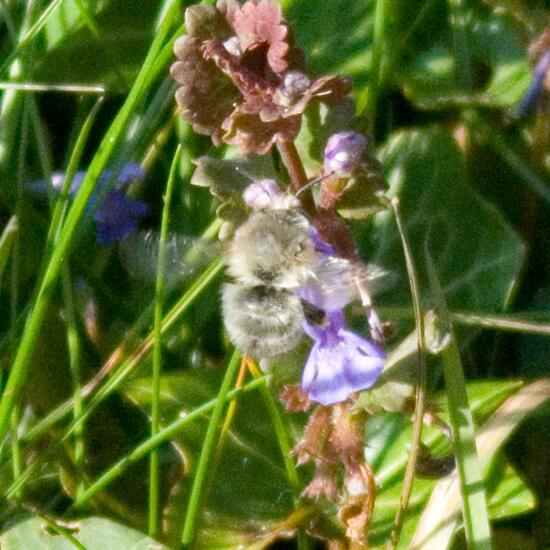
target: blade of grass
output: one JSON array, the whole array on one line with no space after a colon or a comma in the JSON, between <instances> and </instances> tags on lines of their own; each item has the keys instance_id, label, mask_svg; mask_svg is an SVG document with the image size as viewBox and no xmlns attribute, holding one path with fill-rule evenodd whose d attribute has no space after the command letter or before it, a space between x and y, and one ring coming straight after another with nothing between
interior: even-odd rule
<instances>
[{"instance_id":1,"label":"blade of grass","mask_svg":"<svg viewBox=\"0 0 550 550\"><path fill-rule=\"evenodd\" d=\"M448 4L453 41L454 56L457 62L456 69L456 79L458 84L466 93L472 89L471 62L471 57L468 45L468 37L467 33L469 21L471 17L468 0L448 0Z\"/></svg>"},{"instance_id":2,"label":"blade of grass","mask_svg":"<svg viewBox=\"0 0 550 550\"><path fill-rule=\"evenodd\" d=\"M72 382L73 396L73 418L78 418L82 410L82 392L80 376L80 339L77 326L75 307L73 297L72 284L69 266L65 265L62 270L62 286L66 316L65 320L67 327L67 347L69 354L69 364ZM74 437L74 462L79 476L81 476L84 470L85 451L84 430L83 423L75 430ZM78 495L82 493L84 489L84 484L82 476L77 485L76 494Z\"/></svg>"},{"instance_id":3,"label":"blade of grass","mask_svg":"<svg viewBox=\"0 0 550 550\"><path fill-rule=\"evenodd\" d=\"M85 420L89 415L94 407L119 387L131 372L143 361L149 357L154 339L152 331L141 343L137 350L133 352L129 358L124 361L120 367L94 397L94 401L83 411L82 415L71 424L69 431L74 430L77 424ZM200 294L222 271L225 265L219 260L217 260L207 268L163 319L162 333L164 334L177 322ZM68 400L56 408L27 432L23 437L25 443L33 441L71 412L73 405L72 400ZM110 359L113 363L119 360L122 352L117 352ZM91 391L84 388L84 395L88 396ZM95 383L91 386L95 388Z\"/></svg>"},{"instance_id":4,"label":"blade of grass","mask_svg":"<svg viewBox=\"0 0 550 550\"><path fill-rule=\"evenodd\" d=\"M66 93L89 94L95 94L104 95L107 91L107 89L100 85L81 85L58 83L60 84L55 84L32 82L0 82L0 90L13 90L27 92L59 92Z\"/></svg>"},{"instance_id":5,"label":"blade of grass","mask_svg":"<svg viewBox=\"0 0 550 550\"><path fill-rule=\"evenodd\" d=\"M81 160L83 151L86 144L95 119L103 102L103 98L99 98L86 118L74 145L65 173L64 181L53 211L47 239L47 241L51 246L58 239L69 203L69 193L72 182Z\"/></svg>"},{"instance_id":6,"label":"blade of grass","mask_svg":"<svg viewBox=\"0 0 550 550\"><path fill-rule=\"evenodd\" d=\"M23 49L27 47L44 26L49 18L56 8L60 5L63 0L52 0L35 23L29 28L14 49L0 67L0 74L4 72L4 71L20 53Z\"/></svg>"},{"instance_id":7,"label":"blade of grass","mask_svg":"<svg viewBox=\"0 0 550 550\"><path fill-rule=\"evenodd\" d=\"M110 468L89 486L83 494L74 501L73 508L81 508L89 502L95 495L117 479L126 471L129 466L139 461L154 449L166 441L174 437L184 428L213 410L219 402L219 398L215 398L185 414L164 428L155 436L149 438L139 445L130 453ZM240 388L229 391L225 397L224 402L230 402L245 393L252 391L266 383L267 376L252 381Z\"/></svg>"},{"instance_id":8,"label":"blade of grass","mask_svg":"<svg viewBox=\"0 0 550 550\"><path fill-rule=\"evenodd\" d=\"M167 10L142 67L126 100L106 134L86 174L68 215L55 247L51 254L36 300L26 321L22 336L0 404L0 440L3 440L9 427L11 413L20 394L26 379L28 367L57 278L64 260L69 251L79 223L95 188L96 183L105 168L114 149L122 137L126 124L139 101L143 98L148 86L157 75L150 70L172 25L172 21L179 7L178 2L173 2Z\"/></svg>"},{"instance_id":9,"label":"blade of grass","mask_svg":"<svg viewBox=\"0 0 550 550\"><path fill-rule=\"evenodd\" d=\"M524 333L550 335L550 322L535 322L535 319L540 318L545 320L550 318L550 314L538 312L519 312L509 315L495 315L450 311L449 314L452 322L458 324L469 326L475 326L488 329ZM410 308L400 307L381 307L377 310L384 317L397 320L404 319L409 319L414 316L414 312Z\"/></svg>"},{"instance_id":10,"label":"blade of grass","mask_svg":"<svg viewBox=\"0 0 550 550\"><path fill-rule=\"evenodd\" d=\"M298 475L292 455L292 447L287 425L285 423L278 406L269 388L265 384L259 388L270 415L279 447L282 456L287 478L292 491L295 511L300 510L300 499L301 489ZM298 532L298 546L299 550L306 550L310 546L306 535L301 528ZM261 373L255 361L249 359L248 363L252 375L257 379L261 378Z\"/></svg>"},{"instance_id":11,"label":"blade of grass","mask_svg":"<svg viewBox=\"0 0 550 550\"><path fill-rule=\"evenodd\" d=\"M1 282L2 275L9 259L15 241L19 232L19 226L17 216L13 215L8 221L0 237L0 280Z\"/></svg>"},{"instance_id":12,"label":"blade of grass","mask_svg":"<svg viewBox=\"0 0 550 550\"><path fill-rule=\"evenodd\" d=\"M177 146L170 170L164 197L164 205L162 213L161 226L158 251L157 272L155 295L154 337L153 356L151 416L151 437L155 436L160 430L160 386L162 366L162 329L164 298L164 279L166 259L166 244L169 225L170 207L178 163L181 151L181 145ZM159 523L159 483L160 475L159 471L160 465L158 452L154 450L150 456L149 512L148 532L150 536L155 537L158 531Z\"/></svg>"},{"instance_id":13,"label":"blade of grass","mask_svg":"<svg viewBox=\"0 0 550 550\"><path fill-rule=\"evenodd\" d=\"M437 306L440 321L449 333L449 344L442 352L442 358L448 406L462 499L462 508L466 538L469 548L476 550L488 550L492 548L489 518L481 468L476 447L473 419L467 396L463 371L457 342L454 336L442 289L438 279L435 266L428 250L426 249L426 263L433 298Z\"/></svg>"},{"instance_id":14,"label":"blade of grass","mask_svg":"<svg viewBox=\"0 0 550 550\"><path fill-rule=\"evenodd\" d=\"M376 0L376 4L374 16L374 28L372 52L371 64L369 70L369 82L368 93L364 110L359 101L359 112L363 112L373 121L376 114L377 102L382 80L382 70L383 54L385 46L387 17L388 0Z\"/></svg>"},{"instance_id":15,"label":"blade of grass","mask_svg":"<svg viewBox=\"0 0 550 550\"><path fill-rule=\"evenodd\" d=\"M390 202L393 210L404 253L415 318L417 339L417 354L416 387L414 421L410 454L403 482L399 505L394 521L388 548L395 549L397 546L411 495L413 485L421 439L425 406L426 384L426 348L424 319L424 312L421 304L417 273L406 230L401 218L398 198L394 197Z\"/></svg>"},{"instance_id":16,"label":"blade of grass","mask_svg":"<svg viewBox=\"0 0 550 550\"><path fill-rule=\"evenodd\" d=\"M182 544L184 548L189 547L194 540L196 528L202 503L202 496L207 477L208 469L215 447L216 439L219 432L219 426L223 413L227 397L238 370L241 359L238 351L234 351L233 355L225 372L211 417L207 429L198 462L194 478L183 527L182 539Z\"/></svg>"}]
</instances>

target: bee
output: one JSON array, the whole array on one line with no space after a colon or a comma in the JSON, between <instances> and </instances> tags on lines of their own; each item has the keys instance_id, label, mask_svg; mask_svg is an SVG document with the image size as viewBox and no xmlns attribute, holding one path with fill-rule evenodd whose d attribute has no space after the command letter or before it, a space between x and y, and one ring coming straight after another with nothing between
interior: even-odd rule
<instances>
[{"instance_id":1,"label":"bee","mask_svg":"<svg viewBox=\"0 0 550 550\"><path fill-rule=\"evenodd\" d=\"M327 311L341 309L348 303L362 296L358 282L369 280L379 274L364 266L358 266L349 260L321 252L316 245L313 226L301 211L297 199L286 196L285 201L277 201L270 207L255 211L236 231L228 253L228 271L235 281L222 286L222 309L225 326L231 342L243 353L260 360L271 359L294 350L304 338L303 326L305 322L321 324Z\"/></svg>"}]
</instances>

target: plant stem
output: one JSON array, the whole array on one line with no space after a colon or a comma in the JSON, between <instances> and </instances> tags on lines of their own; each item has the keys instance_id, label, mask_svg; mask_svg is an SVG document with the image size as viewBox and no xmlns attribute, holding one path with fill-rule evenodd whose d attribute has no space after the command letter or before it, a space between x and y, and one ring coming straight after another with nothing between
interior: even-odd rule
<instances>
[{"instance_id":1,"label":"plant stem","mask_svg":"<svg viewBox=\"0 0 550 550\"><path fill-rule=\"evenodd\" d=\"M442 326L446 327L450 338L449 345L442 350L442 357L446 391L461 493L464 525L468 547L477 550L488 550L492 549L489 517L481 467L476 447L473 419L466 391L466 385L457 342L454 336L442 289L438 279L436 269L430 254L426 248L426 262L433 298L437 305L438 313Z\"/></svg>"},{"instance_id":2,"label":"plant stem","mask_svg":"<svg viewBox=\"0 0 550 550\"><path fill-rule=\"evenodd\" d=\"M176 177L176 171L181 151L181 145L177 146L170 170L165 193L158 252L157 273L155 295L154 337L152 383L151 424L151 436L153 437L160 431L160 386L162 366L162 329L164 298L164 279L166 259L166 244L168 232L171 201ZM149 507L149 516L148 531L150 536L154 537L158 534L159 520L159 491L160 467L158 450L151 452L150 462Z\"/></svg>"},{"instance_id":3,"label":"plant stem","mask_svg":"<svg viewBox=\"0 0 550 550\"><path fill-rule=\"evenodd\" d=\"M417 331L417 372L415 406L413 434L409 459L403 482L399 506L396 514L388 548L395 549L397 546L405 517L412 490L420 445L425 407L426 381L426 358L425 325L424 311L421 304L417 273L405 228L402 222L399 207L399 201L395 196L391 202L402 245L406 263Z\"/></svg>"}]
</instances>

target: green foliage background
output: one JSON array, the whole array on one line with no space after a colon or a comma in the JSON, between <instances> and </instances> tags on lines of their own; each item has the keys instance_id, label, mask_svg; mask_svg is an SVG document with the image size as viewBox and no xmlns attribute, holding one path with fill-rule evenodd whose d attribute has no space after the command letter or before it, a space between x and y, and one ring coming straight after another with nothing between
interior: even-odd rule
<instances>
[{"instance_id":1,"label":"green foliage background","mask_svg":"<svg viewBox=\"0 0 550 550\"><path fill-rule=\"evenodd\" d=\"M191 489L212 411L223 411L219 388L231 354L219 313L219 285L223 278L223 255L217 242L219 203L204 186L223 197L226 183L205 170L191 182L198 157L235 158L232 148L216 149L175 115L175 86L168 73L174 39L182 33L184 2L109 0L33 0L0 2L0 255L0 432L6 435L0 448L1 548L147 548L154 542L176 549L188 514ZM419 275L420 296L425 309L437 308L440 298L430 281L428 257L432 259L460 348L470 407L478 433L487 434L487 445L479 448L495 548L543 548L550 545L550 429L548 404L550 365L549 127L548 114L517 119L516 107L532 79L527 48L549 21L549 2L509 0L281 0L298 45L305 50L311 73L352 75L358 112L369 115L376 146L389 186L388 197L397 197ZM282 537L301 548L324 547L321 538L342 538L334 505L298 498L311 475L307 467L296 470L286 451L299 440L307 416L285 413L261 378L229 396L238 400L235 417L204 478L198 520L194 533L197 548L268 547ZM395 399L411 396L415 349L414 318L402 244L391 209L349 222L363 258L393 272L396 283L374 301L384 320L393 322L394 334L388 343L388 368L377 387L359 398L364 407L377 413L367 421L366 456L375 473L379 489L369 538L373 548L386 546L398 504L411 438L411 423ZM147 201L151 210L138 234L107 248L96 243L92 216L86 206L102 170L137 161L148 171L144 181L131 187L130 195ZM320 161L320 137L345 127L350 114L336 117L309 109L296 145L312 175ZM429 501L449 479L416 479L399 547L410 548L414 535L429 524ZM55 170L89 169L75 200L33 195L28 182L49 179ZM439 503L457 510L452 523L415 548L460 548L465 545L458 500ZM443 375L444 353L428 356L429 399L449 418ZM279 157L244 161L251 178L273 173L285 180ZM158 272L158 249L168 181L172 185L164 271ZM156 514L152 514L148 455L157 448L159 478ZM437 456L449 452L449 444L436 429L425 428L423 440ZM151 380L155 344L163 367L158 389ZM160 406L159 433L150 427L152 401ZM511 414L503 425L494 414L503 405ZM486 549L492 543L474 539L469 546ZM361 331L365 322L352 310L352 321Z\"/></svg>"}]
</instances>

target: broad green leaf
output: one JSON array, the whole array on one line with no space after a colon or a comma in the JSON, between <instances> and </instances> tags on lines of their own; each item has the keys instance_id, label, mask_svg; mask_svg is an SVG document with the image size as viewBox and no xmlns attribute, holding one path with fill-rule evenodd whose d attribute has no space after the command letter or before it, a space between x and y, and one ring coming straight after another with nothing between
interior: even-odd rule
<instances>
[{"instance_id":1,"label":"broad green leaf","mask_svg":"<svg viewBox=\"0 0 550 550\"><path fill-rule=\"evenodd\" d=\"M162 550L168 548L140 532L104 518L92 517L73 522L60 524L60 532L56 532L46 521L39 517L33 517L15 525L0 536L0 544L4 550L74 550L79 547L61 532L66 532L88 550L104 550L110 548L116 548L128 550Z\"/></svg>"},{"instance_id":2,"label":"broad green leaf","mask_svg":"<svg viewBox=\"0 0 550 550\"><path fill-rule=\"evenodd\" d=\"M272 528L289 516L293 509L291 488L286 477L282 459L268 411L259 393L253 392L238 400L236 415L218 460L204 508L203 518L199 524L197 531L199 538L203 536L233 541L261 534L267 536ZM161 381L161 409L168 419L191 410L214 396L219 383L220 372L216 370L190 370L182 374L165 374ZM204 419L189 426L175 441L183 451L189 464L194 465L200 451L208 419ZM151 390L149 378L127 383L127 394L146 408L151 400ZM291 421L301 423L302 415L293 415ZM184 483L189 483L190 477L185 476ZM299 435L300 428L296 425L295 433Z\"/></svg>"},{"instance_id":3,"label":"broad green leaf","mask_svg":"<svg viewBox=\"0 0 550 550\"><path fill-rule=\"evenodd\" d=\"M402 215L412 244L414 258L423 258L427 246L437 268L449 309L489 312L501 310L521 267L524 256L524 245L499 212L468 185L462 155L457 144L446 130L436 127L431 129L403 131L392 136L381 154L390 186L389 195L400 199ZM376 214L367 240L363 234L357 236L364 248L369 253L368 260L398 273L401 277L390 293L380 297L378 303L409 304L409 293L398 233L390 212ZM421 262L417 262L421 289L428 289L426 272Z\"/></svg>"},{"instance_id":4,"label":"broad green leaf","mask_svg":"<svg viewBox=\"0 0 550 550\"><path fill-rule=\"evenodd\" d=\"M467 46L472 58L474 77L479 73L479 83L474 82L474 90L469 94L457 87L456 74L456 62L450 37L440 43L430 44L429 48L418 54L400 78L405 94L414 102L423 108L433 109L447 106L451 104L481 104L496 107L508 107L517 103L529 85L531 73L526 54L514 27L503 14L491 13L483 14L476 12L471 15L467 30ZM484 74L489 70L489 75Z\"/></svg>"}]
</instances>

